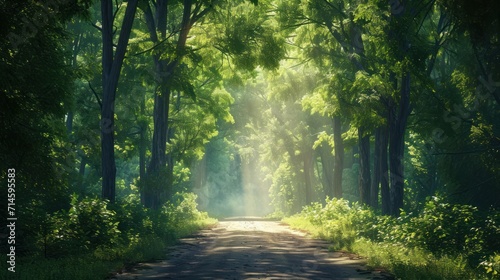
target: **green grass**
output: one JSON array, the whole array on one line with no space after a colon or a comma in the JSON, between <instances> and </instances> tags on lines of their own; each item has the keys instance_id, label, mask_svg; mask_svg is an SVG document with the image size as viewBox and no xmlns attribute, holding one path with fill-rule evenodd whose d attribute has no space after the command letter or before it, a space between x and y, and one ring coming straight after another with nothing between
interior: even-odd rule
<instances>
[{"instance_id":1,"label":"green grass","mask_svg":"<svg viewBox=\"0 0 500 280\"><path fill-rule=\"evenodd\" d=\"M293 216L284 218L282 221L287 224L293 229L304 230L310 234L314 238L326 240L331 243L331 249L336 250L341 250L352 251L352 245L356 238L356 232L345 223L335 224L328 224L328 231L323 227L315 225L305 218L299 215L295 215Z\"/></svg>"},{"instance_id":2,"label":"green grass","mask_svg":"<svg viewBox=\"0 0 500 280\"><path fill-rule=\"evenodd\" d=\"M77 256L61 256L61 258L45 258L42 256L20 257L16 260L16 273L7 272L7 263L3 261L0 266L3 271L0 275L0 279L25 280L57 280L61 279L82 280L88 280L105 279L112 275L112 273L133 265L139 262L158 260L164 258L166 250L169 246L175 243L177 239L191 234L205 227L215 224L217 220L205 217L202 219L188 222L177 228L170 239L161 239L154 235L145 236L126 246L106 249L97 249L93 253Z\"/></svg>"},{"instance_id":3,"label":"green grass","mask_svg":"<svg viewBox=\"0 0 500 280\"><path fill-rule=\"evenodd\" d=\"M16 273L8 272L6 274L6 278L0 278L0 279L31 280L35 279L40 280L70 279L87 280L104 279L109 276L111 271L118 269L122 264L121 260L105 261L98 259L91 255L86 255L82 256L75 256L56 259L48 259L41 257L24 257L16 261ZM6 267L2 264L2 270L6 271Z\"/></svg>"},{"instance_id":4,"label":"green grass","mask_svg":"<svg viewBox=\"0 0 500 280\"><path fill-rule=\"evenodd\" d=\"M458 280L465 279L481 279L481 276L475 275L474 271L467 267L465 260L460 257L452 257L444 256L438 258L429 253L417 248L408 248L398 244L376 243L363 239L357 239L353 246L353 251L367 258L368 265L372 267L384 267L392 272L400 279L416 280L421 279L437 280L440 279L454 279Z\"/></svg>"},{"instance_id":5,"label":"green grass","mask_svg":"<svg viewBox=\"0 0 500 280\"><path fill-rule=\"evenodd\" d=\"M438 258L429 253L417 248L408 248L400 244L380 243L373 242L362 238L354 238L352 244L348 244L352 237L350 233L344 235L332 236L331 229L325 229L325 226L315 225L311 223L308 219L300 215L284 218L283 222L289 225L294 229L305 230L314 238L320 238L332 242L331 248L335 250L347 250L360 255L366 257L368 266L374 268L383 268L388 270L394 274L398 279L409 280L437 280L492 279L479 274L477 271L467 267L466 262L463 258L443 256ZM339 230L352 231L349 229L343 228ZM335 238L341 239L341 241L335 240Z\"/></svg>"},{"instance_id":6,"label":"green grass","mask_svg":"<svg viewBox=\"0 0 500 280\"><path fill-rule=\"evenodd\" d=\"M290 226L292 229L303 230L307 232L314 238L321 238L322 234L322 232L321 228L312 224L309 220L302 217L298 215L295 215L290 217L286 217L282 219L282 222Z\"/></svg>"}]
</instances>

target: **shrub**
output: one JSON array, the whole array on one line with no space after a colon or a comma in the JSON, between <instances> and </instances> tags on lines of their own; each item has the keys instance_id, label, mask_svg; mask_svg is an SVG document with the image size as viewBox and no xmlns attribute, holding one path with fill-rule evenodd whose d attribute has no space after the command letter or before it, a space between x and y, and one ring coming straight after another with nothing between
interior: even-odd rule
<instances>
[{"instance_id":1,"label":"shrub","mask_svg":"<svg viewBox=\"0 0 500 280\"><path fill-rule=\"evenodd\" d=\"M500 279L500 254L495 254L491 256L490 256L488 260L481 262L479 266L483 268L485 272L486 275L491 279Z\"/></svg>"},{"instance_id":2,"label":"shrub","mask_svg":"<svg viewBox=\"0 0 500 280\"><path fill-rule=\"evenodd\" d=\"M176 193L169 202L165 203L159 210L150 212L152 223L152 232L165 240L172 240L177 238L182 235L184 235L188 232L194 230L198 223L204 220L208 220L208 214L205 212L200 212L197 208L196 198L198 197L193 193Z\"/></svg>"},{"instance_id":3,"label":"shrub","mask_svg":"<svg viewBox=\"0 0 500 280\"><path fill-rule=\"evenodd\" d=\"M99 247L111 247L117 244L120 232L117 227L119 223L116 219L114 211L107 209L108 201L95 198L85 198L79 201L77 196L73 195L71 201L71 208L67 211L62 210L57 212L49 217L50 224L50 228L45 237L38 244L43 245L46 256L59 256L72 253L91 251Z\"/></svg>"},{"instance_id":4,"label":"shrub","mask_svg":"<svg viewBox=\"0 0 500 280\"><path fill-rule=\"evenodd\" d=\"M425 205L422 214L416 217L412 217L409 221L405 223L405 232L412 233L412 238L416 246L426 249L439 256L450 255L461 255L465 254L470 260L478 260L483 248L483 230L478 210L475 206L454 204L445 203L440 197L432 197Z\"/></svg>"},{"instance_id":5,"label":"shrub","mask_svg":"<svg viewBox=\"0 0 500 280\"><path fill-rule=\"evenodd\" d=\"M483 233L484 246L485 252L491 255L495 253L500 253L500 211L495 209L489 209L488 214L484 220L484 235Z\"/></svg>"},{"instance_id":6,"label":"shrub","mask_svg":"<svg viewBox=\"0 0 500 280\"><path fill-rule=\"evenodd\" d=\"M45 220L39 221L43 226L37 237L38 250L43 254L33 254L24 257L20 264L21 273L16 273L17 279L103 279L108 276L109 272L137 262L153 260L164 257L166 247L179 238L217 221L209 218L207 213L198 211L196 207L196 195L189 193L179 193L174 195L172 201L165 204L161 209L154 211L143 207L137 194L130 195L123 201L110 205L107 201L96 198L89 198L79 199L76 195L72 196L69 210L62 210L46 216ZM45 269L52 266L52 271ZM87 264L82 268L81 263Z\"/></svg>"},{"instance_id":7,"label":"shrub","mask_svg":"<svg viewBox=\"0 0 500 280\"><path fill-rule=\"evenodd\" d=\"M315 202L305 207L301 213L285 220L293 227L307 229L315 236L329 240L333 249L351 249L368 257L368 262L374 266L383 266L390 269L403 279L479 279L500 279L500 227L500 211L492 209L486 213L481 213L475 206L448 203L439 197L431 197L419 214L402 212L400 217L379 216L367 207L341 199L327 199L325 206Z\"/></svg>"},{"instance_id":8,"label":"shrub","mask_svg":"<svg viewBox=\"0 0 500 280\"><path fill-rule=\"evenodd\" d=\"M377 221L376 215L370 210L355 203L350 206L348 201L344 199L334 199L327 199L324 207L319 203L314 203L309 206L304 207L303 215L312 224L321 227L320 236L333 242L334 248L341 249L350 249L357 237L376 238L378 234L376 227Z\"/></svg>"},{"instance_id":9,"label":"shrub","mask_svg":"<svg viewBox=\"0 0 500 280\"><path fill-rule=\"evenodd\" d=\"M153 234L152 221L150 217L151 211L143 207L138 197L134 195L130 195L125 201L115 203L114 205L110 205L112 209L116 212L116 219L121 222L118 225L118 229L121 233L121 242L126 244L137 238L139 236Z\"/></svg>"}]
</instances>

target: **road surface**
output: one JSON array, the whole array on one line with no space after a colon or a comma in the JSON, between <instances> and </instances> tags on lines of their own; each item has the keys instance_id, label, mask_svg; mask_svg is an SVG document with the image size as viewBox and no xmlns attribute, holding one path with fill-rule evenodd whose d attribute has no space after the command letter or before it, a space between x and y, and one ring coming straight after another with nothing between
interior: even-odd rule
<instances>
[{"instance_id":1,"label":"road surface","mask_svg":"<svg viewBox=\"0 0 500 280\"><path fill-rule=\"evenodd\" d=\"M258 218L236 218L220 221L214 228L203 230L190 237L181 239L178 245L169 248L165 260L153 263L141 263L132 271L115 275L112 279L124 280L137 279L262 279L347 279L353 280L364 279L392 279L386 273L378 271L368 271L364 266L363 260L341 252L331 252L327 251L328 243L322 241L309 238L303 233L292 230L279 222L266 220Z\"/></svg>"}]
</instances>

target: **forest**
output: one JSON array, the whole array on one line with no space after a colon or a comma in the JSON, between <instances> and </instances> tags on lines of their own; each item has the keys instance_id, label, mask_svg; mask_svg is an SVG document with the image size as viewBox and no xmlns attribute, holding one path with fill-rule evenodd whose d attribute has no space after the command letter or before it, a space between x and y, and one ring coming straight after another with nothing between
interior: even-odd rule
<instances>
[{"instance_id":1,"label":"forest","mask_svg":"<svg viewBox=\"0 0 500 280\"><path fill-rule=\"evenodd\" d=\"M250 216L274 218L331 243L331 249L353 252L367 258L369 267L383 267L400 279L500 279L500 2L495 0L211 0L0 0L0 154L2 279L108 279L113 271L162 256L163 250L180 239L227 217Z\"/></svg>"}]
</instances>

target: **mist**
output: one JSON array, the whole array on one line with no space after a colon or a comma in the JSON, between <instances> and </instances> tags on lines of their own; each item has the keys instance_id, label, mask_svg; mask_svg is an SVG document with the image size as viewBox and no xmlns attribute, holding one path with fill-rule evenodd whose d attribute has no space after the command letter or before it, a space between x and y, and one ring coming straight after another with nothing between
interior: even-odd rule
<instances>
[{"instance_id":1,"label":"mist","mask_svg":"<svg viewBox=\"0 0 500 280\"><path fill-rule=\"evenodd\" d=\"M207 144L206 152L203 159L197 163L194 169L193 192L197 194L198 208L202 211L207 211L212 217L222 218L240 216L266 216L275 210L270 206L269 187L259 169L255 159L251 160L242 159L236 151L234 146L220 138L216 138Z\"/></svg>"}]
</instances>

